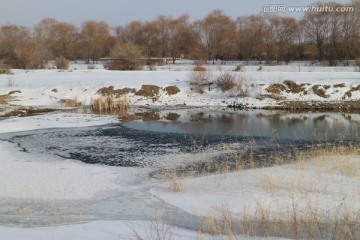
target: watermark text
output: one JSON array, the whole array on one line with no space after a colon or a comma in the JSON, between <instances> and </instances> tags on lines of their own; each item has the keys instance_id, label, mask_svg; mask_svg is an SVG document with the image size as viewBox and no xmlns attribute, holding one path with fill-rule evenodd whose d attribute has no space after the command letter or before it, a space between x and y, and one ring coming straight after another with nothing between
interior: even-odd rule
<instances>
[{"instance_id":1,"label":"watermark text","mask_svg":"<svg viewBox=\"0 0 360 240\"><path fill-rule=\"evenodd\" d=\"M331 6L325 6L327 5L321 6L316 5L308 6L288 6L284 4L263 4L262 7L261 11L265 13L273 13L298 12L325 12L329 13L338 12L353 12L355 11L354 7L350 6L335 6L337 7Z\"/></svg>"}]
</instances>

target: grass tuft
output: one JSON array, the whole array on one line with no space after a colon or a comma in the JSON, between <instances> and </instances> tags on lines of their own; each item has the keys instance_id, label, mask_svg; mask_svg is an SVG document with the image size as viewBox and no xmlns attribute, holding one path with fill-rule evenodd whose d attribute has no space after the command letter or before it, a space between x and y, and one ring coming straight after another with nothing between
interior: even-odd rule
<instances>
[{"instance_id":1,"label":"grass tuft","mask_svg":"<svg viewBox=\"0 0 360 240\"><path fill-rule=\"evenodd\" d=\"M115 114L119 113L122 114L126 114L130 106L130 105L126 97L118 98L116 98L112 96L108 96L104 98L99 98L92 100L91 104L91 108L93 112L101 114Z\"/></svg>"},{"instance_id":2,"label":"grass tuft","mask_svg":"<svg viewBox=\"0 0 360 240\"><path fill-rule=\"evenodd\" d=\"M82 106L82 103L77 100L77 98L73 98L75 99L61 99L60 102L63 106L70 107L78 107Z\"/></svg>"},{"instance_id":3,"label":"grass tuft","mask_svg":"<svg viewBox=\"0 0 360 240\"><path fill-rule=\"evenodd\" d=\"M164 90L168 93L167 94L171 96L172 95L174 95L180 92L180 89L176 86L168 86L167 88L166 86Z\"/></svg>"},{"instance_id":4,"label":"grass tuft","mask_svg":"<svg viewBox=\"0 0 360 240\"><path fill-rule=\"evenodd\" d=\"M318 85L314 85L312 88L312 89L314 93L315 94L323 98L328 98L329 96L330 95L326 95L326 93L324 89L323 90L322 86Z\"/></svg>"},{"instance_id":5,"label":"grass tuft","mask_svg":"<svg viewBox=\"0 0 360 240\"><path fill-rule=\"evenodd\" d=\"M288 87L289 91L289 92L294 93L299 93L305 90L305 88L304 88L300 85L290 80L285 80L283 83Z\"/></svg>"},{"instance_id":6,"label":"grass tuft","mask_svg":"<svg viewBox=\"0 0 360 240\"><path fill-rule=\"evenodd\" d=\"M142 85L141 89L136 92L135 95L146 97L155 97L159 95L160 87L155 85Z\"/></svg>"}]
</instances>

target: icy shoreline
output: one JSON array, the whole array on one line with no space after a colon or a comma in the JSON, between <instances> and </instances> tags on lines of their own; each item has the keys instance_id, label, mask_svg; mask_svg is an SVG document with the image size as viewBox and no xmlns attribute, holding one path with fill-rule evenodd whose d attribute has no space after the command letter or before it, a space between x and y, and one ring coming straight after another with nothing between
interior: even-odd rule
<instances>
[{"instance_id":1,"label":"icy shoreline","mask_svg":"<svg viewBox=\"0 0 360 240\"><path fill-rule=\"evenodd\" d=\"M99 199L118 194L127 194L133 198L132 208L145 203L151 206L155 203L174 207L195 216L208 215L213 209L226 203L232 213L240 215L246 213L255 216L259 207L267 210L274 216L281 215L284 210L291 210L295 201L299 210L306 212L308 206L314 204L318 210L336 215L336 207L345 205L356 213L359 213L360 174L359 155L341 155L310 159L298 164L247 170L231 173L216 174L197 178L174 179L184 189L178 193L171 190L172 181L162 182L155 180L145 183L136 178L140 172L126 168L84 164L71 160L48 159L40 154L26 154L14 144L0 141L0 202L4 200L20 201L17 209L24 210L26 206L21 206L21 201L26 200L36 205L44 199L57 204L49 206L62 217L66 213L64 201L95 201L94 205L100 203ZM231 97L219 91L207 92L203 94L191 93L187 82L189 66L181 67L172 71L159 70L154 72L112 72L101 69L89 70L79 68L64 72L53 70L26 71L14 70L14 75L0 75L0 95L17 90L22 92L10 94L17 98L9 103L18 105L60 108L59 100L64 98L75 99L87 105L96 95L96 91L102 87L112 86L116 88L133 87L138 89L144 84L155 84L163 87L172 85L180 87L181 92L171 97L162 92L158 99L148 99L129 94L127 97L132 104L151 107L177 106L226 106L234 102L258 107L271 106L278 103L270 99L261 100L251 97L243 99ZM262 91L272 83L281 83L288 78L299 84L309 84L308 89L317 84L332 85L327 90L331 97L323 99L313 94L302 96L291 93L284 93L290 101L342 101L343 94L359 84L358 73L350 72L346 68L335 71L330 67L328 72L315 72L320 68L302 67L301 73L286 67L264 68L264 72L258 72L250 67L244 74L249 76L249 84L256 86L253 93ZM117 220L105 221L91 221L91 216L86 216L87 223L81 223L83 219L73 220L71 225L29 228L22 228L23 223L14 223L14 227L0 226L0 234L7 239L99 239L129 239L133 233L131 225L135 224L142 232L146 230L146 221ZM50 128L73 128L89 126L98 126L118 122L118 117L61 112L22 118L18 117L6 118L0 122L0 134L12 133ZM200 237L197 232L173 227L176 239L192 239ZM115 198L100 205L110 213L123 203L117 203ZM0 216L5 219L10 210L4 204ZM359 100L360 91L354 91L350 100ZM206 239L223 239L223 237L203 234ZM21 217L31 219L26 211L21 211ZM334 85L344 83L345 88L335 89ZM142 197L146 198L151 195L153 199L137 200ZM147 172L143 171L140 175L144 179ZM244 236L247 240L253 238Z\"/></svg>"}]
</instances>

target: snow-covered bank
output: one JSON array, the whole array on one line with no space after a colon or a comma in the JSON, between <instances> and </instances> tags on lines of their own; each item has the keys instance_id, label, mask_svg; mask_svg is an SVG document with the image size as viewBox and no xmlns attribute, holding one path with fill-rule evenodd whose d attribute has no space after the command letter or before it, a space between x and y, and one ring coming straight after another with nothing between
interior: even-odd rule
<instances>
[{"instance_id":1,"label":"snow-covered bank","mask_svg":"<svg viewBox=\"0 0 360 240\"><path fill-rule=\"evenodd\" d=\"M73 99L87 106L94 98L98 97L97 91L103 87L114 86L115 89L128 88L140 89L142 85L151 84L164 88L168 86L176 86L180 89L179 93L170 96L162 89L156 98L142 97L129 92L126 96L131 104L136 105L173 106L177 105L198 106L226 106L233 103L246 104L252 107L261 107L278 105L278 100L295 101L329 101L358 100L360 96L360 91L355 88L359 85L359 74L348 67L315 67L301 66L300 72L296 66L265 66L262 71L257 71L257 67L251 66L244 67L243 72L231 72L236 76L240 77L247 88L248 96L237 97L234 91L223 92L221 88L214 87L216 84L202 94L192 91L189 81L193 65L172 65L171 68L159 67L157 71L110 71L99 68L99 69L88 70L72 66L70 71L46 70L13 70L14 75L0 75L0 95L10 94L16 98L10 103L19 105L51 107L60 107L60 99ZM281 93L274 96L266 90L274 83L282 83L286 80L290 80L295 83L301 85L301 91L294 92L290 89L283 89ZM216 78L221 72L233 70L235 66L207 66L213 82L217 82ZM323 97L315 93L316 89L325 92ZM352 93L346 93L353 89Z\"/></svg>"},{"instance_id":2,"label":"snow-covered bank","mask_svg":"<svg viewBox=\"0 0 360 240\"><path fill-rule=\"evenodd\" d=\"M88 165L80 162L68 161L61 159L56 160L53 156L51 160L49 160L39 154L29 154L19 151L18 147L13 144L4 142L0 142L1 161L0 178L0 188L1 198L44 199L85 199L97 197L105 197L107 193L116 191L119 187L115 182L120 181L120 177L126 178L125 175L131 179L131 170L122 171L112 167L97 165Z\"/></svg>"},{"instance_id":3,"label":"snow-covered bank","mask_svg":"<svg viewBox=\"0 0 360 240\"><path fill-rule=\"evenodd\" d=\"M336 155L334 156L322 156L288 165L283 165L266 168L244 170L231 173L219 174L202 177L181 179L176 180L183 188L183 192L172 192L169 184L165 184L160 188L151 189L152 193L172 205L199 216L205 216L213 213L225 206L233 214L240 217L259 217L259 212L264 208L270 219L282 219L291 218L295 204L298 216L310 216L312 209L322 216L326 216L328 220L339 218L349 210L352 214L349 218L359 220L357 215L360 211L360 155Z\"/></svg>"},{"instance_id":4,"label":"snow-covered bank","mask_svg":"<svg viewBox=\"0 0 360 240\"><path fill-rule=\"evenodd\" d=\"M37 240L41 239L62 240L118 240L141 239L163 239L186 240L198 239L215 240L221 240L225 238L222 236L211 236L211 235L194 231L167 226L159 222L158 228L152 228L147 221L97 221L93 222L66 226L44 227L27 229L29 228L20 228L0 227L0 232L3 239L10 240ZM271 240L286 240L283 238L264 238L243 236L239 235L237 238L248 240L260 240L264 239ZM136 235L142 238L137 238Z\"/></svg>"},{"instance_id":5,"label":"snow-covered bank","mask_svg":"<svg viewBox=\"0 0 360 240\"><path fill-rule=\"evenodd\" d=\"M174 183L162 183L149 177L149 170L129 167L113 167L87 164L72 160L70 155L65 158L34 148L27 153L15 143L0 141L0 222L9 227L0 227L0 235L10 239L131 239L131 224L133 219L145 220L144 213L138 214L143 206L147 210L157 207L174 209L182 213L187 212L197 216L205 215L222 206L227 206L234 215L248 214L255 217L261 208L273 216L288 217L294 206L303 214L307 215L310 205L320 213L324 212L333 216L345 207L356 213L360 211L359 155L334 156L324 159L315 159L292 165L242 171L196 178L174 179L183 186L184 192L171 192L169 185ZM153 84L163 87L176 85L181 89L180 93L170 96L162 89L159 96L155 98L140 97L130 93L126 96L132 104L155 106L177 105L200 106L206 105L223 106L236 101L259 107L277 103L272 99L256 100L256 94L262 94L269 85L290 79L306 88L307 95L296 94L283 90L283 96L291 100L302 100L341 101L345 93L359 84L359 74L352 72L347 68L313 68L302 66L299 72L295 66L264 67L262 71L257 71L255 67L248 67L241 73L247 79L251 92L250 97L244 98L233 97L228 93L213 89L202 94L192 92L189 87L188 77L192 66L179 66L178 69L158 69L158 71L119 72L100 69L90 70L81 68L68 71L46 70L31 71L13 70L14 75L0 75L0 95L16 91L10 95L17 97L9 103L29 106L60 107L60 99L74 99L88 105L92 99L98 96L95 92L102 87L113 86L117 89L127 87L139 89L143 84ZM71 128L100 125L118 122L117 117L70 113L54 113L23 118L15 117L0 120L0 134L51 128ZM60 224L68 223L71 225L24 229L18 226L30 225L53 225L46 217L71 218L67 214L80 205L67 204L71 201L81 201L91 209L78 219L62 220ZM313 121L319 131L318 121L324 118L328 126L348 125L347 119L351 119L357 131L358 116L343 115L334 118L323 114L313 116L301 115L300 119L307 124ZM150 156L145 152L140 160L145 162L156 158L164 167L186 161L197 161L199 156L190 154L184 155L168 152L166 157ZM257 134L270 136L271 132L257 126L271 126L270 121L271 116L265 115L257 122L243 114L240 118L254 128ZM175 228L174 239L190 239L199 238L198 232ZM293 128L298 118L276 115L279 127L285 124ZM329 94L329 98L322 98L313 93L312 87L317 84L330 87L324 88L325 94ZM81 144L85 141L88 147L95 146L97 142L82 135L77 139ZM59 145L58 138L52 137L51 144L42 147L55 147ZM359 100L359 91L355 90L347 100ZM63 138L70 141L57 151L67 151L72 143L70 138ZM135 222L141 231L145 230L145 221ZM200 235L206 239L224 239L220 236ZM221 72L216 66L210 69L215 75ZM35 217L47 219L31 224ZM41 139L44 132L40 131L36 136ZM168 121L159 124L163 130ZM125 140L119 144L130 145ZM234 123L235 127L241 129L244 125L238 126ZM48 205L42 205L44 201L49 201ZM76 214L83 209L75 209ZM81 224L77 224L85 221L94 221ZM209 124L213 129L218 126ZM339 83L343 87L334 87ZM163 144L166 149L170 145ZM129 155L124 146L125 154ZM298 127L304 133L304 128ZM338 132L343 133L342 128Z\"/></svg>"},{"instance_id":6,"label":"snow-covered bank","mask_svg":"<svg viewBox=\"0 0 360 240\"><path fill-rule=\"evenodd\" d=\"M7 118L0 121L0 134L3 133L26 131L49 128L61 128L84 127L89 126L104 125L112 123L117 123L119 122L116 116L104 116L89 114L67 113L53 113L51 114L41 115L25 117L17 117Z\"/></svg>"}]
</instances>

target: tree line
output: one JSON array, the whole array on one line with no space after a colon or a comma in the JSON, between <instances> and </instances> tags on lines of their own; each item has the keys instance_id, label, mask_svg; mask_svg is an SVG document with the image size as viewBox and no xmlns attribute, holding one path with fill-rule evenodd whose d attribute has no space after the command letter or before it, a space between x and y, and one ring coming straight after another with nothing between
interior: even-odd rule
<instances>
[{"instance_id":1,"label":"tree line","mask_svg":"<svg viewBox=\"0 0 360 240\"><path fill-rule=\"evenodd\" d=\"M151 21L133 21L123 26L110 27L107 23L99 21L86 21L79 27L71 23L61 22L51 18L47 18L42 20L32 28L10 24L0 26L0 61L14 68L31 69L42 68L46 62L60 57L73 60L97 61L102 58L107 57L126 59L149 58L171 58L174 62L180 57L207 62L236 60L284 63L294 60L326 61L332 65L339 61L355 59L360 56L360 1L356 0L351 3L355 10L348 12L306 12L301 19L264 13L250 16L243 16L233 19L221 10L214 10L202 19L191 22L189 15L183 15L177 18L160 16ZM344 6L339 3L332 2L325 5L335 7ZM318 2L318 7L326 4Z\"/></svg>"}]
</instances>

